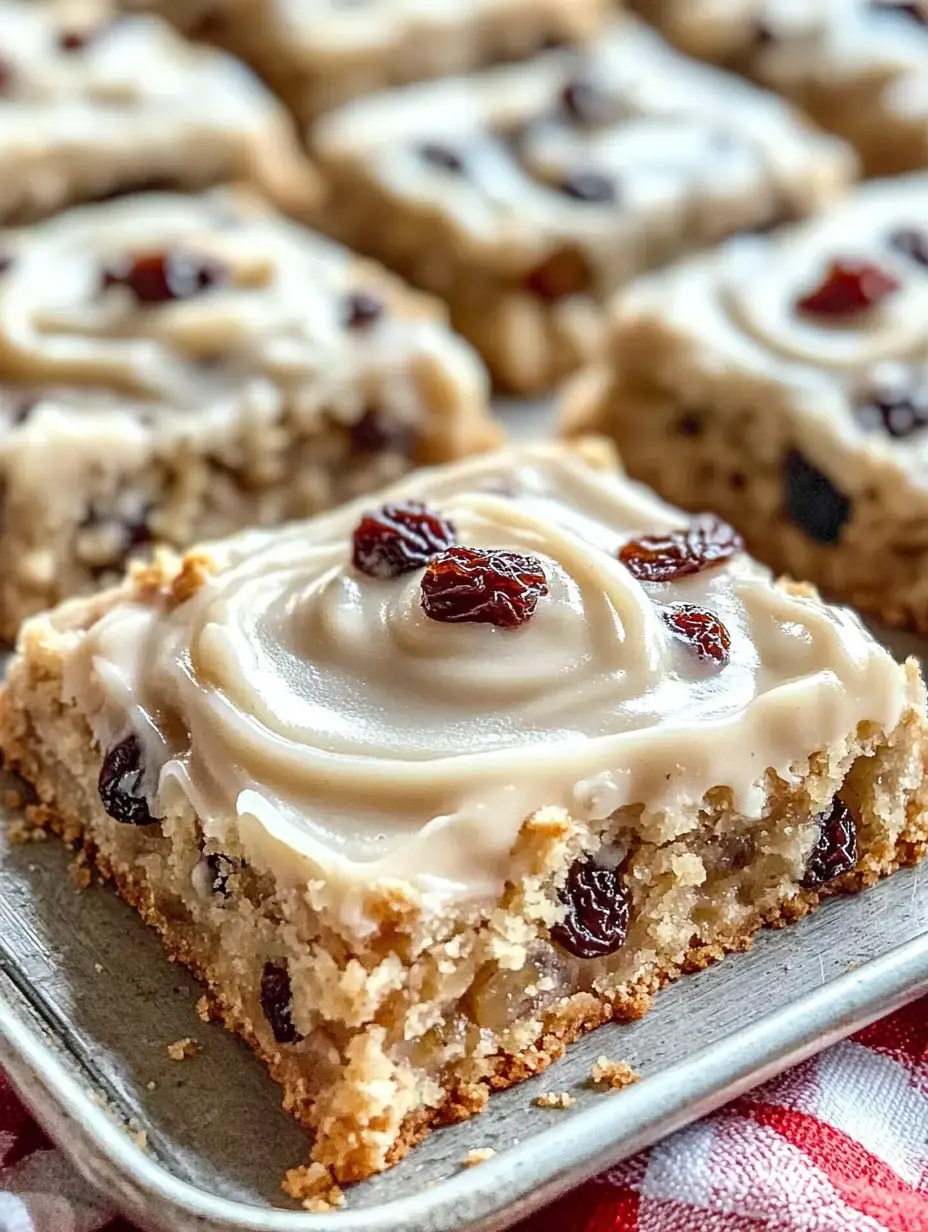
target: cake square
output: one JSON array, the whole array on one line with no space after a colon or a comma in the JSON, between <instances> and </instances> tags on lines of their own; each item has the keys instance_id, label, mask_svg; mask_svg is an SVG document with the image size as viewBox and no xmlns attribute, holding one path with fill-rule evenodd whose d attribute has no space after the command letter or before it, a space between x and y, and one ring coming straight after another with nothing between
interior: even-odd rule
<instances>
[{"instance_id":1,"label":"cake square","mask_svg":"<svg viewBox=\"0 0 928 1232\"><path fill-rule=\"evenodd\" d=\"M199 538L308 514L385 483L419 462L446 460L493 445L500 435L489 419L486 375L475 355L446 327L442 308L374 265L276 214L245 190L214 190L198 196L143 194L76 208L32 226L0 231L0 482L4 500L0 536L0 634L12 639L23 615L121 577L127 557L163 542L180 548Z\"/></svg>"},{"instance_id":2,"label":"cake square","mask_svg":"<svg viewBox=\"0 0 928 1232\"><path fill-rule=\"evenodd\" d=\"M367 0L361 5L343 4L336 0L158 0L142 0L166 14L187 31L212 40L238 54L264 77L304 122L347 100L391 86L476 69L497 61L522 58L547 46L579 43L597 34L613 11L614 0L457 0L453 3L422 4L412 0Z\"/></svg>"},{"instance_id":3,"label":"cake square","mask_svg":"<svg viewBox=\"0 0 928 1232\"><path fill-rule=\"evenodd\" d=\"M582 375L566 398L568 432L604 431L618 442L630 471L685 508L712 508L737 526L759 558L893 624L928 630L928 490L925 483L928 452L928 351L923 304L928 292L928 234L922 228L928 206L928 174L867 183L826 215L767 237L744 237L717 251L641 281L616 299L604 359Z\"/></svg>"},{"instance_id":4,"label":"cake square","mask_svg":"<svg viewBox=\"0 0 928 1232\"><path fill-rule=\"evenodd\" d=\"M319 187L290 118L283 107L249 69L221 51L187 42L158 16L121 14L115 0L1 0L0 19L0 220L20 222L51 213L67 205L149 186L192 191L227 180L251 181L287 211L300 212L311 205Z\"/></svg>"},{"instance_id":5,"label":"cake square","mask_svg":"<svg viewBox=\"0 0 928 1232\"><path fill-rule=\"evenodd\" d=\"M321 229L383 261L448 302L456 327L482 352L499 384L524 394L548 388L594 348L601 332L603 301L630 277L735 232L810 213L842 191L854 173L855 161L845 145L813 130L785 102L732 76L680 56L645 27L629 18L582 52L552 52L525 63L372 96L327 115L313 129L313 144L328 190L316 220Z\"/></svg>"},{"instance_id":6,"label":"cake square","mask_svg":"<svg viewBox=\"0 0 928 1232\"><path fill-rule=\"evenodd\" d=\"M823 126L855 144L870 175L891 174L928 167L928 4L920 0L717 0L634 0L634 5L683 50L738 70L795 101Z\"/></svg>"},{"instance_id":7,"label":"cake square","mask_svg":"<svg viewBox=\"0 0 928 1232\"><path fill-rule=\"evenodd\" d=\"M924 688L914 663L900 667L847 610L826 607L808 587L775 583L718 518L687 518L619 475L559 445L540 443L415 473L381 495L279 530L251 532L134 570L121 586L26 621L0 700L0 748L36 791L30 822L84 842L88 857L160 932L170 952L209 980L217 1015L249 1041L284 1088L285 1105L314 1132L313 1165L289 1177L289 1190L361 1179L392 1164L435 1125L479 1112L491 1092L542 1071L584 1029L645 1013L662 983L747 945L758 926L796 920L830 894L860 889L926 852Z\"/></svg>"}]
</instances>

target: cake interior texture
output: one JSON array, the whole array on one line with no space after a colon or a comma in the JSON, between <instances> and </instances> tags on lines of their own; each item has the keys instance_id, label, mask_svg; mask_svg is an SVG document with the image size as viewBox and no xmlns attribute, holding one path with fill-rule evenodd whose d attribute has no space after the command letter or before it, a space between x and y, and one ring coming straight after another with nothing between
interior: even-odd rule
<instances>
[{"instance_id":1,"label":"cake interior texture","mask_svg":"<svg viewBox=\"0 0 928 1232\"><path fill-rule=\"evenodd\" d=\"M478 1113L492 1091L542 1071L580 1033L606 1021L644 1015L662 983L747 946L759 926L795 921L831 893L859 890L926 852L924 692L915 664L897 665L849 612L824 606L809 588L776 584L717 518L689 519L615 473L560 445L512 449L405 478L372 509L362 501L283 530L249 533L135 570L121 586L27 621L0 702L0 746L36 791L29 819L74 841L162 935L170 952L209 982L217 1015L248 1040L283 1087L285 1104L313 1133L312 1159L338 1181L357 1181L394 1163L432 1127Z\"/></svg>"}]
</instances>

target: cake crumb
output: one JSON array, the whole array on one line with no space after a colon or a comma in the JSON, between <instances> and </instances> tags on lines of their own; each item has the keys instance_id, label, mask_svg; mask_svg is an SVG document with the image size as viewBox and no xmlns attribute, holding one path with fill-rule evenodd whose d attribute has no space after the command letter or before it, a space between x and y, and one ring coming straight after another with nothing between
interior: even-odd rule
<instances>
[{"instance_id":1,"label":"cake crumb","mask_svg":"<svg viewBox=\"0 0 928 1232\"><path fill-rule=\"evenodd\" d=\"M147 1090L152 1091L156 1090L156 1083L154 1080L150 1080L147 1084Z\"/></svg>"},{"instance_id":2,"label":"cake crumb","mask_svg":"<svg viewBox=\"0 0 928 1232\"><path fill-rule=\"evenodd\" d=\"M6 834L11 844L16 845L23 845L44 842L49 836L48 830L37 824L27 816L17 816L8 822L5 829Z\"/></svg>"},{"instance_id":3,"label":"cake crumb","mask_svg":"<svg viewBox=\"0 0 928 1232\"><path fill-rule=\"evenodd\" d=\"M70 862L68 870L70 879L78 890L86 890L91 884L92 878L91 869L85 854L81 852Z\"/></svg>"},{"instance_id":4,"label":"cake crumb","mask_svg":"<svg viewBox=\"0 0 928 1232\"><path fill-rule=\"evenodd\" d=\"M143 1130L130 1130L128 1132L128 1136L133 1143L141 1150L147 1151L148 1145L147 1132Z\"/></svg>"},{"instance_id":5,"label":"cake crumb","mask_svg":"<svg viewBox=\"0 0 928 1232\"><path fill-rule=\"evenodd\" d=\"M199 1050L199 1046L194 1038L187 1037L170 1043L167 1047L167 1053L172 1060L179 1062L191 1058L196 1055Z\"/></svg>"},{"instance_id":6,"label":"cake crumb","mask_svg":"<svg viewBox=\"0 0 928 1232\"><path fill-rule=\"evenodd\" d=\"M3 803L5 807L12 809L21 809L24 803L24 798L21 792L10 787L3 792Z\"/></svg>"},{"instance_id":7,"label":"cake crumb","mask_svg":"<svg viewBox=\"0 0 928 1232\"><path fill-rule=\"evenodd\" d=\"M463 1166L468 1167L476 1166L488 1160L496 1154L495 1149L488 1147L471 1149L461 1162Z\"/></svg>"},{"instance_id":8,"label":"cake crumb","mask_svg":"<svg viewBox=\"0 0 928 1232\"><path fill-rule=\"evenodd\" d=\"M212 1008L210 999L208 995L202 994L198 999L195 1005L195 1011L200 1020L208 1024L212 1019Z\"/></svg>"},{"instance_id":9,"label":"cake crumb","mask_svg":"<svg viewBox=\"0 0 928 1232\"><path fill-rule=\"evenodd\" d=\"M317 1162L287 1170L282 1185L283 1190L292 1198L301 1202L304 1209L316 1213L324 1213L338 1208L344 1205L344 1193L334 1181L328 1168Z\"/></svg>"},{"instance_id":10,"label":"cake crumb","mask_svg":"<svg viewBox=\"0 0 928 1232\"><path fill-rule=\"evenodd\" d=\"M632 1085L638 1081L640 1077L626 1062L609 1060L605 1055L598 1057L590 1072L590 1078L593 1083L600 1086L606 1086L614 1090L620 1090Z\"/></svg>"},{"instance_id":11,"label":"cake crumb","mask_svg":"<svg viewBox=\"0 0 928 1232\"><path fill-rule=\"evenodd\" d=\"M94 966L94 971L98 974L103 973L104 969L101 963L95 961Z\"/></svg>"},{"instance_id":12,"label":"cake crumb","mask_svg":"<svg viewBox=\"0 0 928 1232\"><path fill-rule=\"evenodd\" d=\"M559 1092L546 1092L539 1095L534 1102L537 1107L547 1108L568 1109L572 1107L575 1101L573 1097L566 1091Z\"/></svg>"}]
</instances>

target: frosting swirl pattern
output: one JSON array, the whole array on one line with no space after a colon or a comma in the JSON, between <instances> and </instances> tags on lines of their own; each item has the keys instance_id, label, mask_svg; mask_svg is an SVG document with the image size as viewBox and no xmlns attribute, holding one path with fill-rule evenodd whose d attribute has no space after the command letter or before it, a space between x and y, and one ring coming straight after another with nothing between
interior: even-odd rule
<instances>
[{"instance_id":1,"label":"frosting swirl pattern","mask_svg":"<svg viewBox=\"0 0 928 1232\"><path fill-rule=\"evenodd\" d=\"M252 532L209 549L217 570L191 598L176 606L128 596L108 609L73 650L66 682L92 716L104 747L131 728L144 744L151 785L163 810L177 790L190 799L212 838L234 837L250 862L273 866L278 876L321 880L327 900L344 913L356 912L362 888L397 880L424 897L483 898L498 895L521 824L532 812L553 804L588 820L603 819L626 803L652 810L695 810L708 788L729 785L738 808L753 816L763 807L762 780L768 768L789 779L811 755L867 719L892 728L905 701L897 667L851 614L775 588L766 572L743 554L677 582L641 584L617 558L617 550L638 532L679 528L685 517L625 480L595 472L561 447L541 444L417 474L389 492L426 500L453 521L461 543L527 552L541 560L550 592L518 630L430 621L419 606L420 570L389 579L367 577L352 569L350 539L363 502L273 533ZM728 664L709 664L670 631L660 612L670 602L694 603L720 617L732 637Z\"/></svg>"}]
</instances>

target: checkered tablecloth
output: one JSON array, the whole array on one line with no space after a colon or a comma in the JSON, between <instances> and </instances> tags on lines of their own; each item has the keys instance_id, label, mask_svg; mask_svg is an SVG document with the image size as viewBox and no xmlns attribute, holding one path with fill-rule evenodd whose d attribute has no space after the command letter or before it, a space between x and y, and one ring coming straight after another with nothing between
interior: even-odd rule
<instances>
[{"instance_id":1,"label":"checkered tablecloth","mask_svg":"<svg viewBox=\"0 0 928 1232\"><path fill-rule=\"evenodd\" d=\"M880 1022L602 1176L529 1220L521 1232L928 1232L928 998ZM9 1086L0 1078L0 1232L133 1232L88 1191L22 1108Z\"/></svg>"}]
</instances>

